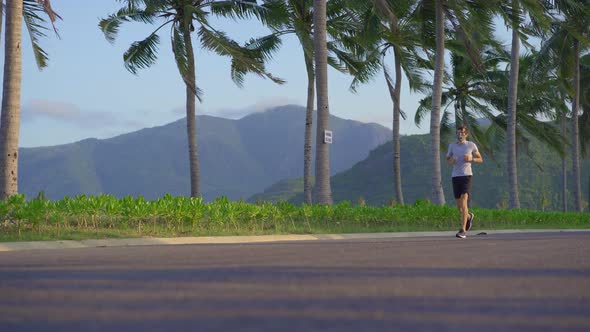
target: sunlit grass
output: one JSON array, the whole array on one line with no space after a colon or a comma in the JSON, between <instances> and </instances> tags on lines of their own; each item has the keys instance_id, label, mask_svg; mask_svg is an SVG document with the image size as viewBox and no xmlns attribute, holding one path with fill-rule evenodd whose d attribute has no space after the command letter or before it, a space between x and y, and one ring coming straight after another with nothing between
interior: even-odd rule
<instances>
[{"instance_id":1,"label":"sunlit grass","mask_svg":"<svg viewBox=\"0 0 590 332\"><path fill-rule=\"evenodd\" d=\"M265 203L253 204L231 201L222 197L208 204L198 198L174 197L168 195L153 201L130 197L119 199L109 195L93 196L79 196L58 201L51 201L40 198L27 201L21 194L0 202L1 241L78 240L89 239L147 237L210 236L243 235L348 233L397 232L458 230L459 226L459 215L456 209L448 206L438 206L419 201L412 205L400 206L376 206L353 205L346 201L332 206L308 205L298 206L288 203ZM475 215L474 229L563 229L590 228L590 218L588 214L533 211L527 210L490 210L473 208Z\"/></svg>"}]
</instances>

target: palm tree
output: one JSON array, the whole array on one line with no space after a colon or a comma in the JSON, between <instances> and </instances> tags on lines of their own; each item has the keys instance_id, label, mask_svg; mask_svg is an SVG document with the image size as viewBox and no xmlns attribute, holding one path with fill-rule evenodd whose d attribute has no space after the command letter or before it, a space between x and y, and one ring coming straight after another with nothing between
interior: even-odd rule
<instances>
[{"instance_id":1,"label":"palm tree","mask_svg":"<svg viewBox=\"0 0 590 332\"><path fill-rule=\"evenodd\" d=\"M38 38L44 36L42 31L44 20L36 13L43 11L48 14L52 24L58 16L52 9L49 0L26 1L8 1L6 5L6 29L5 52L2 107L0 127L0 199L4 200L10 196L18 193L18 145L20 126L20 101L22 66L21 42L22 38L22 24L24 20L30 35L37 64L40 69L44 68L47 64L47 54L38 46ZM0 11L0 18L4 14ZM0 7L5 7L1 2Z\"/></svg>"},{"instance_id":2,"label":"palm tree","mask_svg":"<svg viewBox=\"0 0 590 332\"><path fill-rule=\"evenodd\" d=\"M579 121L580 97L580 57L583 50L587 49L590 44L590 0L554 0L553 4L559 18L552 26L552 35L542 43L541 55L546 58L550 56L556 58L561 58L559 71L561 76L570 80L571 100L571 143L574 207L576 211L582 212L583 208L581 193L580 148Z\"/></svg>"},{"instance_id":3,"label":"palm tree","mask_svg":"<svg viewBox=\"0 0 590 332\"><path fill-rule=\"evenodd\" d=\"M402 188L400 144L400 117L405 119L406 115L401 109L401 93L403 73L408 79L411 90L421 90L423 86L421 71L424 61L418 54L417 50L421 45L419 26L413 16L417 1L372 0L367 2L355 2L361 5L358 10L363 23L363 29L359 32L357 37L364 45L368 53L367 58L377 64L376 69L382 69L393 106L392 118L393 172L393 186L396 202L403 205L404 201ZM386 57L393 55L395 82L386 65ZM376 75L377 70L373 71L369 63L365 72L372 76ZM360 80L354 79L352 87L355 89Z\"/></svg>"},{"instance_id":4,"label":"palm tree","mask_svg":"<svg viewBox=\"0 0 590 332\"><path fill-rule=\"evenodd\" d=\"M507 156L507 165L509 184L509 208L516 209L520 208L520 202L518 192L518 184L516 156L516 109L518 90L520 43L521 24L523 23L522 17L527 14L531 17L535 27L547 29L549 25L549 18L546 14L543 4L539 1L508 0L505 7L501 5L499 11L503 16L508 25L510 25L512 32L510 70L510 79L508 87L509 95L507 106L508 125L507 130L506 150Z\"/></svg>"},{"instance_id":5,"label":"palm tree","mask_svg":"<svg viewBox=\"0 0 590 332\"><path fill-rule=\"evenodd\" d=\"M314 190L316 201L320 204L331 205L333 203L330 180L329 146L324 140L325 131L329 129L328 79L327 66L328 55L326 31L327 27L326 22L327 18L326 13L326 0L314 0L313 7L314 11L313 15L314 25L314 56L317 99L317 117L316 138L315 183Z\"/></svg>"},{"instance_id":6,"label":"palm tree","mask_svg":"<svg viewBox=\"0 0 590 332\"><path fill-rule=\"evenodd\" d=\"M580 138L582 150L582 158L588 158L590 150L590 52L581 57L580 62L580 76L581 96L580 100L581 102L582 114L580 117L580 121L579 125L580 129ZM588 189L588 199L590 202L590 178L589 176Z\"/></svg>"},{"instance_id":7,"label":"palm tree","mask_svg":"<svg viewBox=\"0 0 590 332\"><path fill-rule=\"evenodd\" d=\"M274 39L290 34L295 34L302 48L307 77L308 78L304 141L304 203L312 204L312 176L311 165L313 117L315 98L315 81L313 49L313 0L264 0L264 7L276 13L274 20L266 20L267 26L272 29L272 34L259 39L260 42L277 44L281 41ZM327 5L326 12L327 18L326 22L327 34L333 39L327 43L328 51L328 64L338 71L354 73L359 71L360 62L352 57L347 51L342 49L339 40L345 32L354 30L353 22L344 14L344 1L330 1Z\"/></svg>"},{"instance_id":8,"label":"palm tree","mask_svg":"<svg viewBox=\"0 0 590 332\"><path fill-rule=\"evenodd\" d=\"M496 1L476 0L469 1L461 0L422 0L420 5L424 14L423 23L433 22L435 40L433 89L431 105L430 134L430 143L431 147L430 160L433 170L431 181L431 198L433 203L439 205L445 205L444 193L442 189L442 182L440 156L440 137L441 103L445 62L445 26L448 22L451 31L455 33L464 46L464 52L476 66L479 71L481 66L479 58L480 42L490 39L493 24L492 20L491 11L496 5ZM478 31L482 37L479 41L472 38L470 31ZM432 12L430 8L434 8L434 18ZM430 1L434 1L433 5Z\"/></svg>"},{"instance_id":9,"label":"palm tree","mask_svg":"<svg viewBox=\"0 0 590 332\"><path fill-rule=\"evenodd\" d=\"M186 87L186 107L191 197L201 197L199 168L196 135L195 97L200 99L201 92L196 83L195 72L195 61L191 34L196 31L201 47L232 59L231 74L233 80L241 87L246 73L251 72L270 79L281 84L282 80L275 78L265 70L264 61L268 59L273 49L273 45L259 44L242 47L223 33L210 26L208 8L214 15L233 18L265 17L267 11L257 5L256 0L228 0L206 1L176 0L120 0L127 4L117 12L100 21L99 25L108 41L114 42L120 26L124 22L133 21L153 24L157 21L163 21L147 38L133 43L124 55L124 66L135 75L139 69L147 68L156 62L159 39L158 31L167 25L171 24L170 37L173 52L178 69Z\"/></svg>"},{"instance_id":10,"label":"palm tree","mask_svg":"<svg viewBox=\"0 0 590 332\"><path fill-rule=\"evenodd\" d=\"M442 90L444 66L445 36L444 26L445 24L445 16L443 4L445 0L435 0L435 62L432 101L431 106L432 104L430 127L431 150L430 161L433 166L433 171L431 181L431 199L434 204L445 205L445 200L444 193L442 189L442 180L440 160L440 122Z\"/></svg>"},{"instance_id":11,"label":"palm tree","mask_svg":"<svg viewBox=\"0 0 590 332\"><path fill-rule=\"evenodd\" d=\"M568 78L561 75L560 67L562 66L561 62L561 58L552 57L548 57L546 52L541 51L534 55L534 71L541 74L535 78L526 78L524 82L531 82L533 86L537 82L547 82L548 87L544 87L533 88L535 92L547 96L553 109L553 116L548 116L557 124L558 122L562 141L561 145L564 149L560 151L562 188L561 189L562 211L567 213L568 207L568 194L567 185L568 181L567 160L567 156L565 152L565 147L570 145L568 137L568 115L569 111L567 102L571 97L568 87L569 85Z\"/></svg>"},{"instance_id":12,"label":"palm tree","mask_svg":"<svg viewBox=\"0 0 590 332\"><path fill-rule=\"evenodd\" d=\"M7 11L6 29L5 54L4 74L2 108L0 131L0 168L2 173L0 176L0 199L5 199L10 196L18 193L18 141L20 125L20 95L22 62L20 44L22 37L22 21L23 3L20 1L9 1L6 7Z\"/></svg>"}]
</instances>

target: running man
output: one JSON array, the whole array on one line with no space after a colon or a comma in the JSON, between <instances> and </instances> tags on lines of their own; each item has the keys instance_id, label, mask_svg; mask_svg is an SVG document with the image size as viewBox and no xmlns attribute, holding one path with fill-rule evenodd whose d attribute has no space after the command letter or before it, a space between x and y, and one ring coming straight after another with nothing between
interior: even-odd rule
<instances>
[{"instance_id":1,"label":"running man","mask_svg":"<svg viewBox=\"0 0 590 332\"><path fill-rule=\"evenodd\" d=\"M456 130L457 142L449 144L448 151L446 158L447 164L453 165L452 176L453 190L456 204L461 216L461 228L456 236L460 238L466 238L466 234L471 228L474 217L474 213L469 213L468 206L469 197L473 174L471 165L474 163L482 163L483 159L475 143L466 140L469 134L469 129L465 126L461 126Z\"/></svg>"}]
</instances>

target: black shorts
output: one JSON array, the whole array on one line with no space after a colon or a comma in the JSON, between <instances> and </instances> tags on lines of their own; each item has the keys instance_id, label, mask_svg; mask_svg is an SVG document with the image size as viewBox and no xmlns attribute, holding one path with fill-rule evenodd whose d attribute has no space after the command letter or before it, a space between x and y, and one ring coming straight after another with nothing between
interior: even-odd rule
<instances>
[{"instance_id":1,"label":"black shorts","mask_svg":"<svg viewBox=\"0 0 590 332\"><path fill-rule=\"evenodd\" d=\"M460 176L456 177L452 177L453 189L455 199L459 199L462 195L466 193L469 194L470 192L472 180L472 176Z\"/></svg>"}]
</instances>

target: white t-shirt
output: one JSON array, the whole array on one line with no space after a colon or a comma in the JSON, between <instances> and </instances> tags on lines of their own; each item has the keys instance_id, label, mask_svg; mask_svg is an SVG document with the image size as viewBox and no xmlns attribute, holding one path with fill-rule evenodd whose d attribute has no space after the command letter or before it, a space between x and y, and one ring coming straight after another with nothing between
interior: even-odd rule
<instances>
[{"instance_id":1,"label":"white t-shirt","mask_svg":"<svg viewBox=\"0 0 590 332\"><path fill-rule=\"evenodd\" d=\"M471 164L471 162L464 162L464 155L467 154L471 155L471 157L474 152L478 152L478 149L475 143L466 140L465 142L461 144L457 142L449 144L447 155L447 157L453 157L457 158L457 160L453 167L452 173L452 177L465 176L473 175Z\"/></svg>"}]
</instances>

